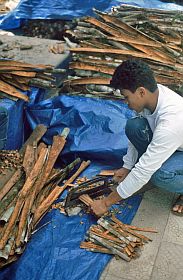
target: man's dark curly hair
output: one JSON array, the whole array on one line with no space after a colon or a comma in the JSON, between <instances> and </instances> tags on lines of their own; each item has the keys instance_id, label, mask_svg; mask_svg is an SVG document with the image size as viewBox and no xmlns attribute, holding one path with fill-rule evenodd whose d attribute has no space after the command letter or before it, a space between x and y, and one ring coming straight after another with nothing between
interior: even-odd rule
<instances>
[{"instance_id":1,"label":"man's dark curly hair","mask_svg":"<svg viewBox=\"0 0 183 280\"><path fill-rule=\"evenodd\" d=\"M144 62L140 60L136 59L128 59L130 60L123 61L116 69L114 73L110 82L110 84L113 88L123 90L121 89L125 89L129 90L134 93L138 87L143 87L150 91L150 92L154 92L157 88L157 84L155 80L153 72L149 66Z\"/></svg>"}]
</instances>

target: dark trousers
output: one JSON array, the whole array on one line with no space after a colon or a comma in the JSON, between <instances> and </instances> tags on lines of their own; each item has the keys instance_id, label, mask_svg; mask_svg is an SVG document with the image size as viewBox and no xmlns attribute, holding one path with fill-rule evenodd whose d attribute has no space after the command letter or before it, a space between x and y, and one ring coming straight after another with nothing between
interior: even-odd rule
<instances>
[{"instance_id":1,"label":"dark trousers","mask_svg":"<svg viewBox=\"0 0 183 280\"><path fill-rule=\"evenodd\" d=\"M177 151L172 154L152 176L150 181L154 185L167 190L168 191L183 194L183 151ZM153 134L147 120L142 117L137 117L128 120L126 126L125 131L128 138L130 142L134 145L138 152L138 160L146 150L148 146L152 139Z\"/></svg>"}]
</instances>

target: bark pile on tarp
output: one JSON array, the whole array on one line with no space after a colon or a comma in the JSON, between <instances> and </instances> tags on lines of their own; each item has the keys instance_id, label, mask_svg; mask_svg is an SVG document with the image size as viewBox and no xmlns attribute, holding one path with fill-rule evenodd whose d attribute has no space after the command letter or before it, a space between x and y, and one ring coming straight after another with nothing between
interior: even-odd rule
<instances>
[{"instance_id":1,"label":"bark pile on tarp","mask_svg":"<svg viewBox=\"0 0 183 280\"><path fill-rule=\"evenodd\" d=\"M10 60L0 60L0 98L6 97L14 100L21 99L25 101L29 101L29 97L24 94L20 91L26 91L30 90L30 86L34 86L40 88L51 88L55 87L55 80L54 73L58 73L63 71L63 69L53 69L53 67L49 65L35 65L23 62Z\"/></svg>"},{"instance_id":2,"label":"bark pile on tarp","mask_svg":"<svg viewBox=\"0 0 183 280\"><path fill-rule=\"evenodd\" d=\"M0 267L2 267L13 261L15 261L25 248L27 243L41 218L47 213L53 203L60 195L76 178L88 165L83 162L77 171L71 177L71 172L80 162L79 158L74 161L62 169L54 169L54 165L66 142L66 138L69 132L69 128L65 128L61 134L53 137L53 142L51 146L46 145L40 141L47 129L42 125L38 125L19 152L7 151L7 155L5 157L6 151L1 151L0 174ZM15 155L16 163L12 160L13 155ZM58 186L61 182L62 186Z\"/></svg>"},{"instance_id":3,"label":"bark pile on tarp","mask_svg":"<svg viewBox=\"0 0 183 280\"><path fill-rule=\"evenodd\" d=\"M182 29L183 23L183 12L140 8L127 5L123 5L114 8L110 13L105 13L95 10L97 17L86 17L78 20L76 29L73 31L68 30L67 32L79 46L70 49L73 56L69 69L73 69L73 74L64 82L63 92L68 92L69 94L86 95L114 99L122 98L119 93L110 88L110 80L115 69L121 62L132 57L141 59L147 62L154 71L157 82L168 86L180 94L183 94L182 80L183 78L183 50L182 45L183 33Z\"/></svg>"},{"instance_id":4,"label":"bark pile on tarp","mask_svg":"<svg viewBox=\"0 0 183 280\"><path fill-rule=\"evenodd\" d=\"M98 252L102 253L111 254L121 258L126 261L130 261L132 259L140 256L141 250L145 243L152 241L152 239L139 232L147 232L156 233L157 231L151 228L142 228L135 226L124 224L113 215L105 217L101 217L97 222L97 225L92 225L89 229L85 238L86 241L81 242L80 248L85 249L92 252Z\"/></svg>"}]
</instances>

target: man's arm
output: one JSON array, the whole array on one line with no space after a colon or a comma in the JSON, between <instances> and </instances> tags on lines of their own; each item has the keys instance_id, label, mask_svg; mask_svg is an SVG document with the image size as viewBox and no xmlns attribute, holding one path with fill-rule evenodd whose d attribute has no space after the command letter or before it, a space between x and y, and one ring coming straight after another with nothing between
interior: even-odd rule
<instances>
[{"instance_id":1,"label":"man's arm","mask_svg":"<svg viewBox=\"0 0 183 280\"><path fill-rule=\"evenodd\" d=\"M129 140L128 143L128 147L127 152L123 157L123 163L124 161L123 167L129 170L131 170L134 166L137 160L138 156L138 152L134 146Z\"/></svg>"},{"instance_id":2,"label":"man's arm","mask_svg":"<svg viewBox=\"0 0 183 280\"><path fill-rule=\"evenodd\" d=\"M146 151L140 158L138 162L131 171L125 179L121 182L117 188L118 194L125 199L129 197L139 190L149 181L151 177L161 166L177 149L181 146L183 137L183 133L182 129L179 133L170 123L170 128L168 127L164 128L164 126L160 125L155 129L151 143L148 146Z\"/></svg>"}]
</instances>

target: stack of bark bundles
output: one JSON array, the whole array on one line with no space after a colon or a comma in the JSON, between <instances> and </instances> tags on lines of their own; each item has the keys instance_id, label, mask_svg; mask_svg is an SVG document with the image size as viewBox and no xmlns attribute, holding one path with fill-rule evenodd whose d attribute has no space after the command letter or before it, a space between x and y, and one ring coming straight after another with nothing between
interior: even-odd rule
<instances>
[{"instance_id":1,"label":"stack of bark bundles","mask_svg":"<svg viewBox=\"0 0 183 280\"><path fill-rule=\"evenodd\" d=\"M53 67L49 65L35 65L18 61L8 60L0 60L0 98L5 98L3 97L9 98L14 100L21 99L27 102L29 99L29 97L19 91L26 91L30 90L30 86L34 86L40 88L51 88L55 87L55 80L54 73L60 73L64 71L63 69L53 69Z\"/></svg>"},{"instance_id":2,"label":"stack of bark bundles","mask_svg":"<svg viewBox=\"0 0 183 280\"><path fill-rule=\"evenodd\" d=\"M38 125L19 152L19 159L21 160L14 165L8 166L8 155L5 159L6 162L3 166L3 158L1 159L0 174L0 268L17 259L18 255L22 253L25 248L26 244L39 221L47 212L50 208L52 204L60 195L71 182L88 166L89 162L82 162L78 170L71 177L71 171L82 161L78 158L63 169L54 169L54 165L56 160L63 149L66 142L66 138L69 132L69 128L65 128L61 134L53 137L53 143L49 147L40 141L47 129L44 125ZM0 153L5 154L6 150ZM7 151L7 154L14 154ZM62 183L61 187L57 185ZM2 169L2 166L7 167Z\"/></svg>"},{"instance_id":3,"label":"stack of bark bundles","mask_svg":"<svg viewBox=\"0 0 183 280\"><path fill-rule=\"evenodd\" d=\"M74 76L70 76L65 82L64 90L71 94L83 95L95 97L101 97L111 99L116 99L121 98L119 93L110 88L110 80L117 66L125 60L131 58L141 59L148 63L154 72L157 82L165 85L176 91L182 95L183 91L182 81L183 77L183 50L182 45L183 33L182 29L183 23L183 12L177 11L170 11L140 8L127 5L123 5L114 8L110 13L105 13L95 10L96 18L89 17L78 19L76 30L72 31L68 30L67 33L73 37L73 41L78 42L79 46L70 49L73 55L72 61L69 68L74 70Z\"/></svg>"},{"instance_id":4,"label":"stack of bark bundles","mask_svg":"<svg viewBox=\"0 0 183 280\"><path fill-rule=\"evenodd\" d=\"M96 252L111 254L121 258L126 261L130 261L132 259L140 256L142 246L146 243L153 240L148 237L136 232L141 231L154 233L158 231L151 228L141 228L134 226L128 225L123 223L119 220L113 215L110 217L102 217L97 221L98 225L92 225L87 232L86 241L81 243L80 248L85 249L89 251Z\"/></svg>"}]
</instances>

